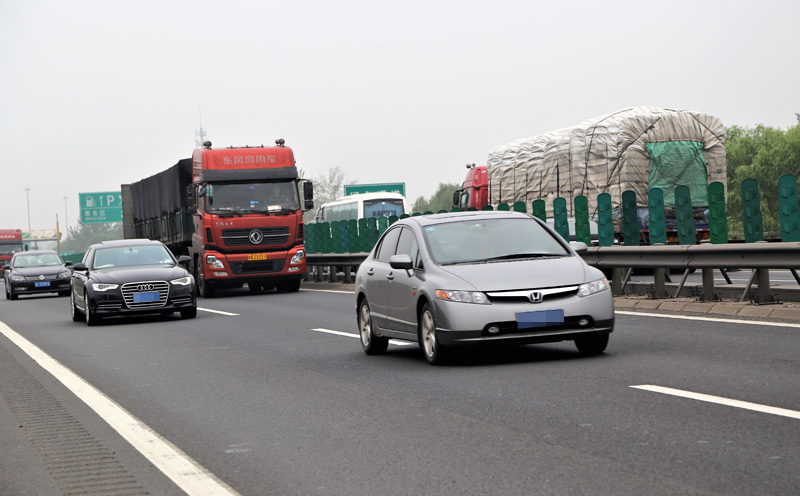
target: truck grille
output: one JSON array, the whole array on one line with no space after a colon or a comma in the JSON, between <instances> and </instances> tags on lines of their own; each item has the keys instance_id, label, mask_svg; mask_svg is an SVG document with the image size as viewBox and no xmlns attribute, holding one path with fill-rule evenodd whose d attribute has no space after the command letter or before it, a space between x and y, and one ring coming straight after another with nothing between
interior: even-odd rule
<instances>
[{"instance_id":1,"label":"truck grille","mask_svg":"<svg viewBox=\"0 0 800 496\"><path fill-rule=\"evenodd\" d=\"M164 281L142 281L123 284L121 288L122 293L125 303L128 308L154 308L164 306L167 301L169 293L169 284ZM141 294L152 293L158 292L158 301L146 301L136 302L134 295Z\"/></svg>"},{"instance_id":2,"label":"truck grille","mask_svg":"<svg viewBox=\"0 0 800 496\"><path fill-rule=\"evenodd\" d=\"M289 229L286 225L282 227L277 227L250 229L227 229L222 231L222 235L223 241L226 246L258 246L284 244L288 242ZM263 238L261 242L257 244L253 244L250 239L250 233L254 230L259 230Z\"/></svg>"},{"instance_id":3,"label":"truck grille","mask_svg":"<svg viewBox=\"0 0 800 496\"><path fill-rule=\"evenodd\" d=\"M284 264L284 260L275 260L273 261L258 261L232 262L230 263L231 271L235 274L271 273L280 272L283 268Z\"/></svg>"}]
</instances>

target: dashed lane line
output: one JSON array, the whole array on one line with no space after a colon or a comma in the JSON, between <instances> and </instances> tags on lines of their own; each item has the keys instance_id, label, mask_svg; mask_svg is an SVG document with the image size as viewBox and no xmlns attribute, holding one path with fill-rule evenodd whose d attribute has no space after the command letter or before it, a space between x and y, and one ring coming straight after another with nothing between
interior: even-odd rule
<instances>
[{"instance_id":1,"label":"dashed lane line","mask_svg":"<svg viewBox=\"0 0 800 496\"><path fill-rule=\"evenodd\" d=\"M2 322L0 322L0 332L13 342L43 368L51 374L85 403L137 450L185 492L190 495L227 496L239 495L238 493L174 445L131 414L103 393Z\"/></svg>"},{"instance_id":2,"label":"dashed lane line","mask_svg":"<svg viewBox=\"0 0 800 496\"><path fill-rule=\"evenodd\" d=\"M354 338L361 338L358 334L333 330L322 328L309 329L312 331L325 333L342 336ZM388 343L400 346L415 346L415 343L398 340L390 339Z\"/></svg>"},{"instance_id":3,"label":"dashed lane line","mask_svg":"<svg viewBox=\"0 0 800 496\"><path fill-rule=\"evenodd\" d=\"M227 312L218 310L211 309L199 307L198 306L197 310L202 311L219 314L227 316L237 316L241 314Z\"/></svg>"},{"instance_id":4,"label":"dashed lane line","mask_svg":"<svg viewBox=\"0 0 800 496\"><path fill-rule=\"evenodd\" d=\"M654 392L712 403L723 405L791 418L800 419L800 412L786 409L737 400L716 396L665 387L650 385L638 385L629 387Z\"/></svg>"}]
</instances>

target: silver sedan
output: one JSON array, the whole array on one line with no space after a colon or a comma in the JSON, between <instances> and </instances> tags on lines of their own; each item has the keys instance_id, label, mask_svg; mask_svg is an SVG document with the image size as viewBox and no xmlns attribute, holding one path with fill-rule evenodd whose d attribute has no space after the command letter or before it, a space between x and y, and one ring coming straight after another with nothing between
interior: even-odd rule
<instances>
[{"instance_id":1,"label":"silver sedan","mask_svg":"<svg viewBox=\"0 0 800 496\"><path fill-rule=\"evenodd\" d=\"M429 364L440 364L454 347L495 343L524 344L574 340L579 352L588 355L604 352L614 325L613 301L608 282L600 271L587 265L579 255L587 246L579 242L568 243L544 223L529 215L513 212L476 211L410 217L397 222L388 229L359 268L356 279L356 308L362 348L367 355L385 354L390 338L418 342Z\"/></svg>"}]
</instances>

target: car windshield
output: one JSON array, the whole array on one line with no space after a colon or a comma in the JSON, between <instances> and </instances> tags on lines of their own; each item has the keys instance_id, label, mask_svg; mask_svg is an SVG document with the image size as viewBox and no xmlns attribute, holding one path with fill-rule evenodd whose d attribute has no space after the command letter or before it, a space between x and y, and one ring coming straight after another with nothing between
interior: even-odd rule
<instances>
[{"instance_id":1,"label":"car windshield","mask_svg":"<svg viewBox=\"0 0 800 496\"><path fill-rule=\"evenodd\" d=\"M208 186L206 196L206 211L210 213L221 214L232 212L241 214L258 212L267 213L286 211L295 211L299 209L299 202L296 184L294 181L284 181L280 182L246 183L216 183Z\"/></svg>"},{"instance_id":2,"label":"car windshield","mask_svg":"<svg viewBox=\"0 0 800 496\"><path fill-rule=\"evenodd\" d=\"M46 253L44 254L29 254L18 256L14 259L13 266L16 268L34 267L43 266L53 266L62 265L63 263L59 256L53 253Z\"/></svg>"},{"instance_id":3,"label":"car windshield","mask_svg":"<svg viewBox=\"0 0 800 496\"><path fill-rule=\"evenodd\" d=\"M165 246L153 245L138 246L103 248L97 250L94 257L93 268L98 269L103 268L127 266L150 265L166 264L173 265L175 262L169 251Z\"/></svg>"},{"instance_id":4,"label":"car windshield","mask_svg":"<svg viewBox=\"0 0 800 496\"><path fill-rule=\"evenodd\" d=\"M570 252L534 219L524 218L482 219L468 218L459 221L429 226L424 229L425 237L433 258L437 264L477 263L517 259L568 256Z\"/></svg>"}]
</instances>

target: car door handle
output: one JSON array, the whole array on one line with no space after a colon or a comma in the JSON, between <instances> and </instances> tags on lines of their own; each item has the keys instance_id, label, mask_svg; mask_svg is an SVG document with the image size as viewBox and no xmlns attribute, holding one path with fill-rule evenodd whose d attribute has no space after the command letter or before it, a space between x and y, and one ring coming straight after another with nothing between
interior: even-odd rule
<instances>
[{"instance_id":1,"label":"car door handle","mask_svg":"<svg viewBox=\"0 0 800 496\"><path fill-rule=\"evenodd\" d=\"M394 279L394 276L392 272L391 272L386 275L386 277L387 279L392 280Z\"/></svg>"},{"instance_id":2,"label":"car door handle","mask_svg":"<svg viewBox=\"0 0 800 496\"><path fill-rule=\"evenodd\" d=\"M370 268L367 272L367 274L371 276L372 275L374 274L374 269Z\"/></svg>"}]
</instances>

